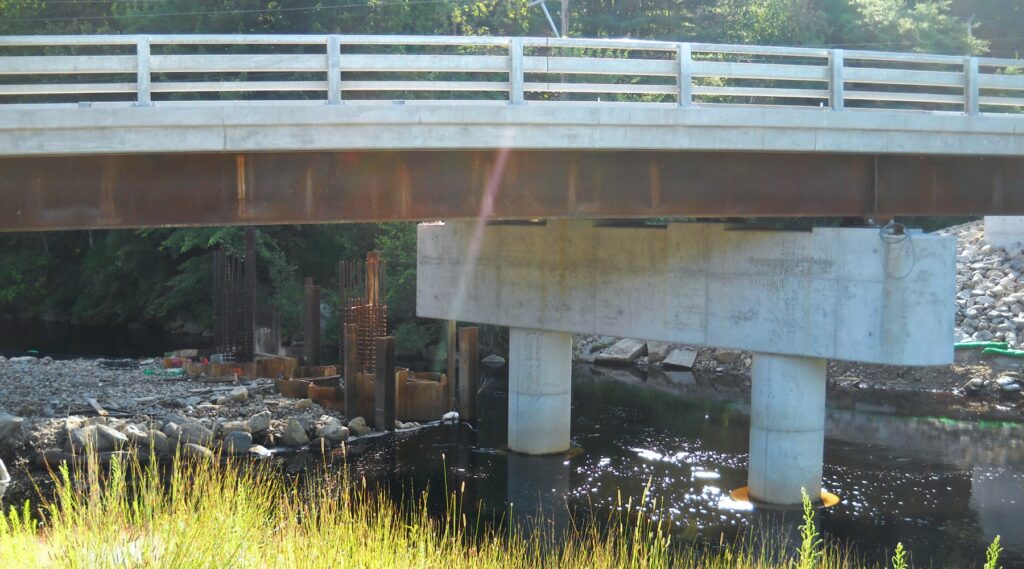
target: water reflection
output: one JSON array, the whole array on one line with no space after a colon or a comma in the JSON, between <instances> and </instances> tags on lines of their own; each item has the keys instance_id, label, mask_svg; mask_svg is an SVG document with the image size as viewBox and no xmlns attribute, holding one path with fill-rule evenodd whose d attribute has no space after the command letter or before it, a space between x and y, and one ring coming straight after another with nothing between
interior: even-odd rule
<instances>
[{"instance_id":1,"label":"water reflection","mask_svg":"<svg viewBox=\"0 0 1024 569\"><path fill-rule=\"evenodd\" d=\"M443 426L401 436L394 454L373 448L387 446L381 442L368 443L357 463L359 471L402 488L430 488L434 496L465 482L467 504L483 503L481 512L490 519L503 519L511 502L514 520L530 525L538 508L556 517L555 527L565 527L569 510L602 514L620 507L622 500L648 492L652 499L646 506L653 515L671 517L674 533L685 542L694 539L712 543L781 526L794 540L800 515L757 509L730 500L728 491L746 484L749 405L714 379L696 378L689 374L642 373L636 370L603 370L585 366L574 369L572 443L584 450L579 457L527 457L506 452L507 392L503 380L492 381L480 397L481 419L474 429L464 426ZM972 566L984 559L984 547L999 533L1006 551L1002 560L1005 569L1024 568L1024 526L1016 513L1024 500L1024 429L1020 424L953 421L939 418L899 417L880 407L829 410L825 451L825 487L843 497L843 503L821 513L820 525L827 535L856 544L859 551L873 561L885 561L898 540L911 549L916 566Z\"/></svg>"}]
</instances>

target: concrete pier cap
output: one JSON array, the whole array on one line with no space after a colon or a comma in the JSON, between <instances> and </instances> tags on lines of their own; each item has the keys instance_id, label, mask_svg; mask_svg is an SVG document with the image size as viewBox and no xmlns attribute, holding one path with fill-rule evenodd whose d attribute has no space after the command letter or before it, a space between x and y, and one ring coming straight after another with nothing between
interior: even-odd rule
<instances>
[{"instance_id":1,"label":"concrete pier cap","mask_svg":"<svg viewBox=\"0 0 1024 569\"><path fill-rule=\"evenodd\" d=\"M536 224L487 224L472 219L420 225L418 232L417 315L425 317L510 326L510 448L529 453L567 445L570 333L587 333L754 351L750 476L750 496L758 501L799 504L801 487L814 497L821 481L826 359L910 366L941 365L952 363L955 304L955 239L911 230L899 235L877 228L816 228L810 231L768 230L740 224L690 223L621 226L583 220L552 220ZM524 442L525 422L556 427L558 444L535 449ZM539 385L550 387L551 407L523 412L511 408Z\"/></svg>"}]
</instances>

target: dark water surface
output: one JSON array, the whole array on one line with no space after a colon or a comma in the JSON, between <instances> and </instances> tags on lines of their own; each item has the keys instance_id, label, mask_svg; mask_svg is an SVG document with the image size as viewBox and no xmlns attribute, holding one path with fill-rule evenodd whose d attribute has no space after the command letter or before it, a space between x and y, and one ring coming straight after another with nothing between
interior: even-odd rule
<instances>
[{"instance_id":1,"label":"dark water surface","mask_svg":"<svg viewBox=\"0 0 1024 569\"><path fill-rule=\"evenodd\" d=\"M739 401L712 401L687 372L658 377L657 384L629 371L595 373L589 366L575 367L573 385L572 440L583 452L577 457L528 457L506 452L507 382L500 376L489 381L480 396L481 417L475 431L466 425L434 427L355 443L348 466L371 481L384 482L396 490L429 488L439 507L445 491L465 483L465 504L482 503L483 516L498 520L508 512L508 504L523 517L542 509L565 526L569 508L605 516L627 497L639 498L646 487L672 519L673 531L680 540L715 543L778 520L779 513L754 509L728 498L729 490L746 485L749 404ZM870 409L833 409L829 410L825 455L825 487L843 498L841 505L822 511L820 528L827 536L853 544L859 554L883 564L899 540L910 549L916 567L981 567L986 546L999 533L1005 550L1000 562L1007 569L1024 569L1024 425L899 416L873 405ZM786 519L794 525L800 516L787 513Z\"/></svg>"}]
</instances>

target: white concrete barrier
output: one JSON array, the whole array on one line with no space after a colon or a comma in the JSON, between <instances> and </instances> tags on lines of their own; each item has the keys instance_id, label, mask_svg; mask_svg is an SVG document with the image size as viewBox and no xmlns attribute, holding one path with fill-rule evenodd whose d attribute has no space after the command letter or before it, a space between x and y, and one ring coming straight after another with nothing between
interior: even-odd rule
<instances>
[{"instance_id":1,"label":"white concrete barrier","mask_svg":"<svg viewBox=\"0 0 1024 569\"><path fill-rule=\"evenodd\" d=\"M1018 253L1024 250L1024 216L984 216L984 238L990 245L1004 249L1010 253Z\"/></svg>"}]
</instances>

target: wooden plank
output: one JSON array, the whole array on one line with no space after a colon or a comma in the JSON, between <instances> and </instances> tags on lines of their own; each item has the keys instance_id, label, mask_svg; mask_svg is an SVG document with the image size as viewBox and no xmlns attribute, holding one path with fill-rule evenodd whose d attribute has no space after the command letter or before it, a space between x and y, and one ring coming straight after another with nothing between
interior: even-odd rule
<instances>
[{"instance_id":1,"label":"wooden plank","mask_svg":"<svg viewBox=\"0 0 1024 569\"><path fill-rule=\"evenodd\" d=\"M507 46L511 38L505 37L481 36L429 36L407 35L342 35L339 42L343 45L406 45L429 46Z\"/></svg>"},{"instance_id":2,"label":"wooden plank","mask_svg":"<svg viewBox=\"0 0 1024 569\"><path fill-rule=\"evenodd\" d=\"M713 96L750 97L775 97L821 99L828 99L830 95L829 91L821 89L792 89L761 87L732 87L710 86L694 86L694 95Z\"/></svg>"},{"instance_id":3,"label":"wooden plank","mask_svg":"<svg viewBox=\"0 0 1024 569\"><path fill-rule=\"evenodd\" d=\"M1017 106L1024 107L1024 97L1007 97L983 96L979 100L980 105L996 106Z\"/></svg>"},{"instance_id":4,"label":"wooden plank","mask_svg":"<svg viewBox=\"0 0 1024 569\"><path fill-rule=\"evenodd\" d=\"M821 48L789 47L785 46L763 46L727 44L692 43L693 52L709 53L732 54L762 55L828 58L829 49Z\"/></svg>"},{"instance_id":5,"label":"wooden plank","mask_svg":"<svg viewBox=\"0 0 1024 569\"><path fill-rule=\"evenodd\" d=\"M60 56L6 56L0 57L0 75L67 74L102 73L136 73L137 55L127 55Z\"/></svg>"},{"instance_id":6,"label":"wooden plank","mask_svg":"<svg viewBox=\"0 0 1024 569\"><path fill-rule=\"evenodd\" d=\"M860 100L894 102L937 103L963 104L963 96L961 95L926 93L880 92L876 91L846 91L846 100Z\"/></svg>"},{"instance_id":7,"label":"wooden plank","mask_svg":"<svg viewBox=\"0 0 1024 569\"><path fill-rule=\"evenodd\" d=\"M846 83L861 83L907 85L960 87L963 85L963 72L955 72L925 71L918 70L853 67L847 67L844 71Z\"/></svg>"},{"instance_id":8,"label":"wooden plank","mask_svg":"<svg viewBox=\"0 0 1024 569\"><path fill-rule=\"evenodd\" d=\"M85 401L99 416L104 417L108 416L109 414L99 403L96 399L92 398L86 398Z\"/></svg>"},{"instance_id":9,"label":"wooden plank","mask_svg":"<svg viewBox=\"0 0 1024 569\"><path fill-rule=\"evenodd\" d=\"M210 81L196 82L174 81L165 81L151 84L152 93L199 92L283 92L322 91L326 90L328 84L324 81Z\"/></svg>"},{"instance_id":10,"label":"wooden plank","mask_svg":"<svg viewBox=\"0 0 1024 569\"><path fill-rule=\"evenodd\" d=\"M646 94L677 95L678 89L676 85L657 85L624 83L620 84L596 83L557 83L529 82L524 84L524 90L528 92L592 93L633 94Z\"/></svg>"},{"instance_id":11,"label":"wooden plank","mask_svg":"<svg viewBox=\"0 0 1024 569\"><path fill-rule=\"evenodd\" d=\"M978 84L980 88L990 88L1016 90L1020 90L1024 89L1024 75L1001 75L985 73L978 76Z\"/></svg>"},{"instance_id":12,"label":"wooden plank","mask_svg":"<svg viewBox=\"0 0 1024 569\"><path fill-rule=\"evenodd\" d=\"M894 62L911 63L918 64L922 63L929 64L947 64L959 66L962 62L962 57L958 56L935 54L884 52L863 50L845 50L845 57L849 60L860 60Z\"/></svg>"},{"instance_id":13,"label":"wooden plank","mask_svg":"<svg viewBox=\"0 0 1024 569\"><path fill-rule=\"evenodd\" d=\"M764 64L760 63L725 62L702 60L695 60L693 64L693 76L698 77L716 77L746 79L806 80L823 81L829 81L829 67L821 65Z\"/></svg>"},{"instance_id":14,"label":"wooden plank","mask_svg":"<svg viewBox=\"0 0 1024 569\"><path fill-rule=\"evenodd\" d=\"M676 77L677 72L675 59L656 60L652 59L627 59L587 57L524 56L523 67L525 73L550 73L612 75L642 75Z\"/></svg>"},{"instance_id":15,"label":"wooden plank","mask_svg":"<svg viewBox=\"0 0 1024 569\"><path fill-rule=\"evenodd\" d=\"M642 50L675 52L677 44L673 42L629 39L606 39L535 37L523 37L524 46L530 47L603 49L616 50Z\"/></svg>"},{"instance_id":16,"label":"wooden plank","mask_svg":"<svg viewBox=\"0 0 1024 569\"><path fill-rule=\"evenodd\" d=\"M471 92L508 92L508 83L503 81L382 81L341 81L341 87L342 91L448 91Z\"/></svg>"},{"instance_id":17,"label":"wooden plank","mask_svg":"<svg viewBox=\"0 0 1024 569\"><path fill-rule=\"evenodd\" d=\"M386 54L361 54L341 53L341 69L345 72L440 72L492 72L499 73L508 72L508 61L505 56L436 54L414 54L410 55Z\"/></svg>"},{"instance_id":18,"label":"wooden plank","mask_svg":"<svg viewBox=\"0 0 1024 569\"><path fill-rule=\"evenodd\" d=\"M136 83L83 83L79 84L59 83L41 83L34 84L0 85L0 95L50 95L73 94L116 93L136 93Z\"/></svg>"},{"instance_id":19,"label":"wooden plank","mask_svg":"<svg viewBox=\"0 0 1024 569\"><path fill-rule=\"evenodd\" d=\"M478 339L478 327L463 327L458 330L458 378L459 414L461 419L472 421L477 419L477 400L479 385L479 362Z\"/></svg>"},{"instance_id":20,"label":"wooden plank","mask_svg":"<svg viewBox=\"0 0 1024 569\"><path fill-rule=\"evenodd\" d=\"M98 35L36 35L14 36L0 36L0 46L55 46L102 45L135 45L137 40L135 35L96 34Z\"/></svg>"},{"instance_id":21,"label":"wooden plank","mask_svg":"<svg viewBox=\"0 0 1024 569\"><path fill-rule=\"evenodd\" d=\"M155 55L151 57L151 68L154 73L161 72L239 72L243 71L284 72L317 71L325 72L327 68L327 54L226 54L220 55L198 54L175 54L173 55Z\"/></svg>"},{"instance_id":22,"label":"wooden plank","mask_svg":"<svg viewBox=\"0 0 1024 569\"><path fill-rule=\"evenodd\" d=\"M376 372L374 382L375 391L374 404L374 429L380 431L394 431L396 415L396 380L395 347L394 337L387 336L375 338L376 362Z\"/></svg>"}]
</instances>

